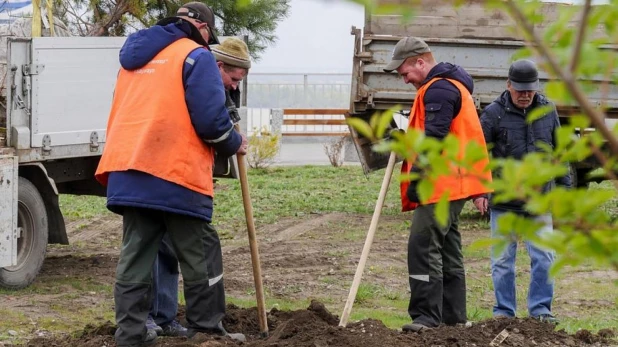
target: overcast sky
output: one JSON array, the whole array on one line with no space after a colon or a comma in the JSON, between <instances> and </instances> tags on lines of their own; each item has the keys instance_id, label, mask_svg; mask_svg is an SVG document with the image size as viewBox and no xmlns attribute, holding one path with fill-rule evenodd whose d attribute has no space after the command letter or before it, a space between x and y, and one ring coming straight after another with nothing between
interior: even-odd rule
<instances>
[{"instance_id":1,"label":"overcast sky","mask_svg":"<svg viewBox=\"0 0 618 347\"><path fill-rule=\"evenodd\" d=\"M352 26L362 27L364 15L363 6L344 0L291 0L289 16L279 23L276 33L278 40L274 45L268 48L251 70L253 72L288 72L303 73L308 72L351 73L354 37L350 34Z\"/></svg>"},{"instance_id":2,"label":"overcast sky","mask_svg":"<svg viewBox=\"0 0 618 347\"><path fill-rule=\"evenodd\" d=\"M280 23L276 32L278 40L275 44L267 49L259 62L255 63L252 72L270 73L283 72L306 73L324 72L329 73L351 73L353 46L353 37L350 33L352 25L362 28L364 17L364 10L362 6L347 0L290 0L291 6L289 16ZM581 3L581 0L552 0L556 2ZM593 0L593 4L607 3L607 0Z\"/></svg>"}]
</instances>

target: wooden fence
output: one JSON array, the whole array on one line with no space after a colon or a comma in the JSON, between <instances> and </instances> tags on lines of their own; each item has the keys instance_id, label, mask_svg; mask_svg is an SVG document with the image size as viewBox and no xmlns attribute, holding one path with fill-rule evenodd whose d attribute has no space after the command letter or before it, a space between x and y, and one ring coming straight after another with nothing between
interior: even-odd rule
<instances>
[{"instance_id":1,"label":"wooden fence","mask_svg":"<svg viewBox=\"0 0 618 347\"><path fill-rule=\"evenodd\" d=\"M272 118L273 116L273 125L281 124L281 135L286 136L347 136L349 133L344 115L349 110L345 109L306 109L289 108L285 109L273 109ZM279 124L278 117L282 117Z\"/></svg>"}]
</instances>

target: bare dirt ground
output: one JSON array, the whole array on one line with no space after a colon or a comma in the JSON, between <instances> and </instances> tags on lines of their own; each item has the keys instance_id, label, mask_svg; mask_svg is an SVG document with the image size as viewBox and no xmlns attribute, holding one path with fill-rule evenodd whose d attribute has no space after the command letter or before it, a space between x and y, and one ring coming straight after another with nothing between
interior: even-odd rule
<instances>
[{"instance_id":1,"label":"bare dirt ground","mask_svg":"<svg viewBox=\"0 0 618 347\"><path fill-rule=\"evenodd\" d=\"M281 220L275 224L258 227L261 264L267 297L312 301L305 310L289 311L268 307L269 338L260 338L256 307L245 309L230 305L224 324L229 331L245 333L249 339L242 346L309 346L313 347L340 346L488 346L501 332L509 336L494 346L611 346L615 331L604 329L595 334L582 330L574 335L554 330L553 326L528 319L490 320L475 323L471 326L441 327L415 334L387 328L381 321L365 320L350 323L346 328L338 327L338 312L329 312L324 305L343 308L364 241L364 232L350 236L350 227L357 227L361 230L370 223L369 216L348 214L316 214ZM108 286L113 283L121 235L121 219L113 215L105 215L94 220L73 222L68 225L72 246L50 247L42 272L37 280L59 286L58 294L0 297L0 305L21 311L34 318L63 319L54 308L61 304L75 309L101 306L113 313L113 299L110 293L97 290L96 284ZM406 292L407 281L405 256L407 233L401 226L407 216L382 216L378 233L365 272L363 283L378 283L382 289ZM224 241L225 286L228 297L255 299L251 261L244 231L237 231L234 238ZM71 334L47 334L34 329L26 346L115 346L113 335L115 326L101 317L100 324L74 327ZM228 338L200 335L191 340L176 338L160 338L157 346L229 346L238 344ZM67 278L88 285L81 289L62 284ZM483 271L487 264L466 264L468 271ZM493 294L488 293L482 305L489 305ZM73 294L70 304L66 302L67 293Z\"/></svg>"}]
</instances>

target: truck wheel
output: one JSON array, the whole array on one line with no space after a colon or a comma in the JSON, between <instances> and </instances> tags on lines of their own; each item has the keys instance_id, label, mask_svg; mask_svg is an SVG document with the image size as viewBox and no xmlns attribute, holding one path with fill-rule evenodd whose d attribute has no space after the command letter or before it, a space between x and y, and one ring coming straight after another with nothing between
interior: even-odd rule
<instances>
[{"instance_id":1,"label":"truck wheel","mask_svg":"<svg viewBox=\"0 0 618 347\"><path fill-rule=\"evenodd\" d=\"M572 183L573 187L580 188L588 188L590 183L586 179L586 175L592 170L588 168L581 168L577 169L573 166L571 166L571 171Z\"/></svg>"},{"instance_id":2,"label":"truck wheel","mask_svg":"<svg viewBox=\"0 0 618 347\"><path fill-rule=\"evenodd\" d=\"M16 265L0 269L0 286L11 289L20 289L25 287L32 283L39 272L42 266L45 256L48 237L48 220L44 203L42 198L36 187L28 180L19 176L18 187L18 227L21 228L21 234L17 241L17 261Z\"/></svg>"}]
</instances>

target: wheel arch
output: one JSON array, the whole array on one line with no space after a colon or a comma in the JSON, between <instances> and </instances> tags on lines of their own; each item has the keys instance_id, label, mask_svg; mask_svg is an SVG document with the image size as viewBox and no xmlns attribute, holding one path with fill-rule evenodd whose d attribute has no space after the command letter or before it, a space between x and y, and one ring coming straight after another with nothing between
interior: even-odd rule
<instances>
[{"instance_id":1,"label":"wheel arch","mask_svg":"<svg viewBox=\"0 0 618 347\"><path fill-rule=\"evenodd\" d=\"M69 245L65 222L61 211L59 207L59 194L54 181L47 174L45 167L40 163L29 163L20 165L19 170L19 176L27 179L36 187L44 201L48 219L48 243Z\"/></svg>"}]
</instances>

